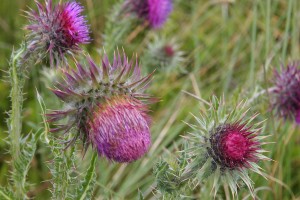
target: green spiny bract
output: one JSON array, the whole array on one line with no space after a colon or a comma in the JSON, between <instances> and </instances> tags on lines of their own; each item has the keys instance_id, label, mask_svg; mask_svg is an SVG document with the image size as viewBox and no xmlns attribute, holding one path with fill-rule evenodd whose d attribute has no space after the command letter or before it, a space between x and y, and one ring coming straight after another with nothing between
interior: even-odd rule
<instances>
[{"instance_id":1,"label":"green spiny bract","mask_svg":"<svg viewBox=\"0 0 300 200\"><path fill-rule=\"evenodd\" d=\"M179 164L177 160L167 162L162 160L161 159L154 167L154 168L153 172L156 178L156 181L158 190L164 193L168 193L172 194L178 193L178 192L181 187L180 175L181 173Z\"/></svg>"},{"instance_id":2,"label":"green spiny bract","mask_svg":"<svg viewBox=\"0 0 300 200\"><path fill-rule=\"evenodd\" d=\"M261 160L270 160L261 153L265 152L261 147L262 143L260 141L267 136L260 136L262 122L253 123L258 114L248 117L248 110L245 102L240 102L237 106L232 109L226 106L224 100L219 100L214 96L211 102L210 109L205 113L201 113L199 118L195 116L198 125L187 124L194 130L187 136L189 147L185 150L189 158L189 163L182 175L182 179L191 179L200 183L209 177L213 177L213 189L215 196L221 184L228 184L234 198L237 194L237 188L241 186L244 181L253 197L253 183L248 174L248 169L263 176L263 173L257 163Z\"/></svg>"}]
</instances>

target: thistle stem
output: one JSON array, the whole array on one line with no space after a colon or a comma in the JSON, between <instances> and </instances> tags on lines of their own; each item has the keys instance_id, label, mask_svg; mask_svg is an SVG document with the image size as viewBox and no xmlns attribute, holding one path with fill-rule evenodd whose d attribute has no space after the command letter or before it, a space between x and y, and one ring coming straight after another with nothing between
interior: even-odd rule
<instances>
[{"instance_id":1,"label":"thistle stem","mask_svg":"<svg viewBox=\"0 0 300 200\"><path fill-rule=\"evenodd\" d=\"M20 158L20 141L22 126L22 115L21 117L23 98L22 90L23 86L23 74L20 69L19 61L23 54L25 47L21 47L17 52L13 51L10 66L10 70L11 86L12 86L10 95L12 104L11 112L10 117L8 123L9 133L11 145L10 149L12 158L12 162L13 172L16 171L16 166L13 164ZM17 197L22 198L23 194L21 187L18 186L18 184L23 184L15 180L15 185L17 193Z\"/></svg>"},{"instance_id":2,"label":"thistle stem","mask_svg":"<svg viewBox=\"0 0 300 200\"><path fill-rule=\"evenodd\" d=\"M20 79L22 75L23 74L19 73L19 69L17 64L18 60L21 55L23 51L21 49L14 55L13 56L11 64L11 69L10 71L12 88L11 91L11 95L12 107L9 125L10 135L11 140L12 144L12 148L13 158L17 158L19 155L20 149L19 145L19 141L22 125L21 120L22 100L23 102L22 93L22 87Z\"/></svg>"},{"instance_id":3,"label":"thistle stem","mask_svg":"<svg viewBox=\"0 0 300 200\"><path fill-rule=\"evenodd\" d=\"M89 168L88 169L86 174L85 179L82 186L82 190L80 190L80 196L79 196L75 199L82 200L83 200L87 198L89 191L89 190L93 190L94 186L94 183L96 178L93 176L97 176L96 175L95 169L98 156L99 155L95 152L94 152L91 159Z\"/></svg>"}]
</instances>

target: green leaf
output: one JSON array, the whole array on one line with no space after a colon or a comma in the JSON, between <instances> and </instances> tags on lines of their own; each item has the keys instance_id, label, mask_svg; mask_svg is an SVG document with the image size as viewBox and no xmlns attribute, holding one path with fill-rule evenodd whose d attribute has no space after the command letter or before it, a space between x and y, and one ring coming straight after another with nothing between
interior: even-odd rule
<instances>
[{"instance_id":1,"label":"green leaf","mask_svg":"<svg viewBox=\"0 0 300 200\"><path fill-rule=\"evenodd\" d=\"M26 194L27 192L26 188L28 184L26 182L27 175L30 168L30 165L33 158L35 154L38 140L42 132L38 130L38 132L30 134L25 138L21 140L20 141L20 156L17 157L12 163L14 170L12 173L12 178L14 182L14 187L17 192L18 196L18 198L27 198Z\"/></svg>"}]
</instances>

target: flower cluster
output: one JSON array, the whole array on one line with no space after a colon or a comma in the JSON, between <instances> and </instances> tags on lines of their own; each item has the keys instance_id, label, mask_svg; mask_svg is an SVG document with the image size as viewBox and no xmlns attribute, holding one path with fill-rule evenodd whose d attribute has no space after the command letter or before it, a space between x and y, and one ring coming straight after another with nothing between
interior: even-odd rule
<instances>
[{"instance_id":1,"label":"flower cluster","mask_svg":"<svg viewBox=\"0 0 300 200\"><path fill-rule=\"evenodd\" d=\"M278 116L287 119L294 119L300 125L300 89L299 91L300 85L300 71L298 62L293 62L295 63L288 64L285 69L282 65L281 71L275 70L275 88L272 93L274 97L272 105L276 110Z\"/></svg>"},{"instance_id":2,"label":"flower cluster","mask_svg":"<svg viewBox=\"0 0 300 200\"><path fill-rule=\"evenodd\" d=\"M128 60L123 51L123 60L119 52L115 56L112 64L108 61L108 57L104 55L101 68L97 66L91 58L87 59L89 67L87 68L78 63L76 65L78 69L69 71L63 70L64 77L63 81L57 84L57 88L52 90L66 105L64 110L58 110L48 114L50 121L58 121L64 118L69 117L68 123L57 127L51 131L57 131L64 130L66 132L75 127L78 133L72 141L81 138L86 149L90 143L97 149L99 155L104 156L111 160L119 162L131 162L138 159L146 153L151 143L150 128L149 130L150 122L147 112L148 111L147 104L153 100L149 95L142 93L151 80L152 74L141 79L137 58L135 62Z\"/></svg>"},{"instance_id":3,"label":"flower cluster","mask_svg":"<svg viewBox=\"0 0 300 200\"><path fill-rule=\"evenodd\" d=\"M110 160L122 163L130 163L140 158L146 154L151 145L150 120L148 113L148 104L155 100L143 92L151 81L152 73L142 78L137 58L129 60L124 52L117 51L114 55L113 61L110 62L107 55L103 54L101 66L98 66L92 58L84 57L85 63L76 62L75 69L68 65L62 69L62 76L52 91L64 104L63 109L53 111L47 115L49 121L59 123L50 131L55 132L62 131L66 134L75 130L75 136L69 142L69 146L78 139L82 139L84 152L91 144L98 154ZM188 124L194 131L187 137L186 146L181 152L183 157L168 161L161 161L154 167L154 173L157 179L157 188L166 193L176 193L175 197L179 197L186 182L199 183L213 175L213 188L215 196L221 183L228 184L232 192L233 196L237 195L237 189L244 183L249 189L253 197L253 184L248 175L249 170L264 176L264 175L257 163L261 160L270 160L261 153L264 153L261 140L267 136L261 136L261 122L251 123L256 120L257 115L247 117L248 111L246 103L240 103L234 108L227 108L223 99L219 100L213 96L208 112L196 117L197 125ZM74 1L53 5L51 0L46 0L44 5L36 1L38 12L31 10L26 14L31 23L25 27L29 32L25 59L31 56L36 56L40 59L49 54L50 64L64 62L66 53L73 54L81 50L79 45L90 43L89 28L85 19L82 15L83 7L78 3ZM296 62L279 72L275 72L275 87L273 91L274 99L273 105L280 117L295 119L300 125L300 71ZM166 21L173 8L173 0L125 0L125 10L135 14L153 29L161 28ZM146 65L170 69L183 62L183 54L174 40L155 37L153 42L148 44L145 60Z\"/></svg>"},{"instance_id":4,"label":"flower cluster","mask_svg":"<svg viewBox=\"0 0 300 200\"><path fill-rule=\"evenodd\" d=\"M139 17L147 21L151 27L155 29L160 28L161 28L166 21L173 8L172 0L127 0L125 3L125 7L127 7L130 11L131 12L135 13Z\"/></svg>"},{"instance_id":5,"label":"flower cluster","mask_svg":"<svg viewBox=\"0 0 300 200\"><path fill-rule=\"evenodd\" d=\"M80 4L74 1L72 2L61 3L54 6L52 4L52 0L46 0L44 6L36 0L36 4L38 8L38 12L31 10L27 12L27 16L31 23L24 28L29 30L28 39L28 51L25 57L36 56L40 59L44 57L48 52L51 65L55 61L58 63L63 60L65 53L74 53L80 50L79 45L89 43L90 39L89 34L89 29L84 16L81 15L83 8Z\"/></svg>"}]
</instances>

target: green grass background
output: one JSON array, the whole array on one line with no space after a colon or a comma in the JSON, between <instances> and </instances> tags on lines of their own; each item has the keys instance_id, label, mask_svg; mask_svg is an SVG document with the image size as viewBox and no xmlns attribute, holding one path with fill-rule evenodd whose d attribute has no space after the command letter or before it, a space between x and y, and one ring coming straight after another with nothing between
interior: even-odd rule
<instances>
[{"instance_id":1,"label":"green grass background","mask_svg":"<svg viewBox=\"0 0 300 200\"><path fill-rule=\"evenodd\" d=\"M182 121L193 122L190 112L197 114L204 106L192 98L182 93L182 89L208 100L214 94L218 96L224 95L228 102L238 95L242 98L250 98L261 89L272 86L273 76L273 70L290 61L299 59L300 19L300 2L296 0L239 0L233 1L219 0L176 0L173 12L165 27L158 31L143 31L129 42L125 39L122 45L127 53L137 52L138 55L143 55L148 38L155 34L164 35L168 38L176 37L186 55L186 59L182 66L186 72L174 69L171 73L167 74L158 70L148 91L154 96L158 97L162 100L151 107L151 114L153 119L152 132L152 138L153 144L148 154L141 160L132 164L126 165L111 163L102 158L97 161L97 184L94 193L94 199L136 199L139 188L147 199L155 199L160 197L154 193L155 186L152 168L156 161L163 155L167 155L175 151L182 142L180 135L185 135L188 129ZM285 122L274 117L274 113L269 106L272 96L265 95L252 103L253 112L257 111L261 113L261 119L267 118L264 133L273 135L268 139L276 143L264 146L269 151L268 155L275 161L259 163L269 176L267 181L255 173L251 175L256 187L257 196L261 199L300 199L300 128L292 122ZM13 47L18 47L25 33L22 29L27 22L21 10L28 10L27 6L36 9L33 0L2 0L0 8L0 92L0 184L4 186L8 184L9 165L10 155L6 153L8 148L7 143L3 140L7 137L6 112L10 109L9 95L10 85L5 82L8 68L8 61ZM42 65L37 65L32 67L24 90L26 99L24 103L23 118L23 134L25 135L32 130L37 130L41 125L40 111L35 92L35 87L39 90L49 108L59 104L53 102L54 97L48 90L43 80ZM86 9L85 13L91 28L93 41L85 48L96 61L101 60L96 50L102 48L105 25L110 11L115 1L111 0L80 0ZM51 160L51 150L40 143L29 173L28 180L31 184L29 195L37 199L50 199L49 189L51 176L47 165ZM207 183L195 189L194 194L194 199L210 199L209 194L211 189ZM87 168L91 151L84 159L79 151L75 171L82 172ZM247 190L240 190L238 199L249 198ZM226 187L219 192L222 198L228 198ZM77 144L80 150L82 144Z\"/></svg>"}]
</instances>

